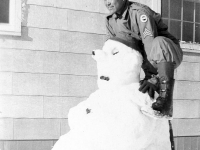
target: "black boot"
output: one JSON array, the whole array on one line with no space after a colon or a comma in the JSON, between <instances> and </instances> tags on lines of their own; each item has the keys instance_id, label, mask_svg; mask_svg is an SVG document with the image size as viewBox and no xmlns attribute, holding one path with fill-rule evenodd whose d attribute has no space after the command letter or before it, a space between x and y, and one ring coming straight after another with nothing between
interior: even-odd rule
<instances>
[{"instance_id":1,"label":"black boot","mask_svg":"<svg viewBox=\"0 0 200 150\"><path fill-rule=\"evenodd\" d=\"M173 96L174 78L174 63L170 62L161 62L157 64L159 79L159 97L157 98L155 103L153 103L152 108L155 110L159 111L161 115L169 117L172 117L173 109Z\"/></svg>"}]
</instances>

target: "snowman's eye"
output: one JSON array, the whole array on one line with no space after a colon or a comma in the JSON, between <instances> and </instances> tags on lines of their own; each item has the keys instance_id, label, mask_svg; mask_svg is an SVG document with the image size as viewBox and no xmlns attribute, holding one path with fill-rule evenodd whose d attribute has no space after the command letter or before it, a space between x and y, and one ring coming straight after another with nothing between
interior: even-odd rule
<instances>
[{"instance_id":1,"label":"snowman's eye","mask_svg":"<svg viewBox=\"0 0 200 150\"><path fill-rule=\"evenodd\" d=\"M117 52L113 52L113 55L115 55L119 53L119 51L115 51Z\"/></svg>"},{"instance_id":2,"label":"snowman's eye","mask_svg":"<svg viewBox=\"0 0 200 150\"><path fill-rule=\"evenodd\" d=\"M119 51L115 46L111 51L112 55L115 55L119 53Z\"/></svg>"}]
</instances>

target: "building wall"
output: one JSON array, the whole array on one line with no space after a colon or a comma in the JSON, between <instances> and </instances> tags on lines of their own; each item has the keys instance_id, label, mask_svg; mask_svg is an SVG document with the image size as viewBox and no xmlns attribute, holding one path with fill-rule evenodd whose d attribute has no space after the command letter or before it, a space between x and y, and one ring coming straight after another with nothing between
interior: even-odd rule
<instances>
[{"instance_id":1,"label":"building wall","mask_svg":"<svg viewBox=\"0 0 200 150\"><path fill-rule=\"evenodd\" d=\"M200 148L200 91L200 45L196 44L189 44L185 43L187 44L181 44L181 46L184 52L183 62L182 63L176 71L175 74L175 79L176 79L174 91L174 120L172 121L173 125L175 140L175 144L176 150L199 150Z\"/></svg>"},{"instance_id":2,"label":"building wall","mask_svg":"<svg viewBox=\"0 0 200 150\"><path fill-rule=\"evenodd\" d=\"M22 29L22 37L6 36L0 36L0 150L49 150L60 136L66 133L69 129L67 122L67 116L69 109L83 100L90 94L97 89L96 80L96 66L95 62L91 57L91 50L101 48L106 38L106 31L104 25L104 18L107 12L103 4L103 0L86 0L82 1L78 0L22 0L24 3ZM173 121L174 134L177 148L181 150L187 145L192 145L199 148L200 138L200 110L200 96L199 92L200 82L200 55L186 45L182 44L185 48L184 60L180 67L176 70L176 82L174 96L174 114L175 118ZM151 1L141 1L151 6ZM199 52L198 46L195 51Z\"/></svg>"}]
</instances>

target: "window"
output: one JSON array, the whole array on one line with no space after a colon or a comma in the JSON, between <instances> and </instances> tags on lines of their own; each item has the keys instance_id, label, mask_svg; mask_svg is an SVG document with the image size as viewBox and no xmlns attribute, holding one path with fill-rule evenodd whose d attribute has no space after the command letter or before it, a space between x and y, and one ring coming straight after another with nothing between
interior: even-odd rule
<instances>
[{"instance_id":1,"label":"window","mask_svg":"<svg viewBox=\"0 0 200 150\"><path fill-rule=\"evenodd\" d=\"M21 0L0 0L0 35L13 35L20 36L21 34Z\"/></svg>"},{"instance_id":2,"label":"window","mask_svg":"<svg viewBox=\"0 0 200 150\"><path fill-rule=\"evenodd\" d=\"M171 33L177 38L183 41L188 41L200 43L200 0L162 0L161 4L162 14L163 21L168 25L170 33Z\"/></svg>"}]
</instances>

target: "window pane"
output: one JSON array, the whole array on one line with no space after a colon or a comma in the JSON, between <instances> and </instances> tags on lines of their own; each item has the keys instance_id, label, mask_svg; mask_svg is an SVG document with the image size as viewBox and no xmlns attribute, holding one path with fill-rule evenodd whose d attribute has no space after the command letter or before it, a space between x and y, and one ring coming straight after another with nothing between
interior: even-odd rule
<instances>
[{"instance_id":1,"label":"window pane","mask_svg":"<svg viewBox=\"0 0 200 150\"><path fill-rule=\"evenodd\" d=\"M0 23L9 23L9 0L0 0Z\"/></svg>"},{"instance_id":2,"label":"window pane","mask_svg":"<svg viewBox=\"0 0 200 150\"><path fill-rule=\"evenodd\" d=\"M183 41L193 41L193 23L183 22Z\"/></svg>"},{"instance_id":3,"label":"window pane","mask_svg":"<svg viewBox=\"0 0 200 150\"><path fill-rule=\"evenodd\" d=\"M194 21L194 2L184 1L183 4L183 20L188 21Z\"/></svg>"},{"instance_id":4,"label":"window pane","mask_svg":"<svg viewBox=\"0 0 200 150\"><path fill-rule=\"evenodd\" d=\"M169 5L169 0L163 0L161 1L162 5L161 7L162 11L162 17L167 18L169 18L168 11L169 13L169 7L168 3Z\"/></svg>"},{"instance_id":5,"label":"window pane","mask_svg":"<svg viewBox=\"0 0 200 150\"><path fill-rule=\"evenodd\" d=\"M168 19L162 19L163 23L167 25L168 26L169 26L168 23Z\"/></svg>"},{"instance_id":6,"label":"window pane","mask_svg":"<svg viewBox=\"0 0 200 150\"><path fill-rule=\"evenodd\" d=\"M177 21L171 20L170 23L170 33L176 37L177 39L181 39L181 21Z\"/></svg>"},{"instance_id":7,"label":"window pane","mask_svg":"<svg viewBox=\"0 0 200 150\"><path fill-rule=\"evenodd\" d=\"M199 22L200 24L200 3L196 3L196 9L195 7L196 15L196 21L194 22Z\"/></svg>"},{"instance_id":8,"label":"window pane","mask_svg":"<svg viewBox=\"0 0 200 150\"><path fill-rule=\"evenodd\" d=\"M196 24L195 27L195 42L196 42L200 43L200 24Z\"/></svg>"},{"instance_id":9,"label":"window pane","mask_svg":"<svg viewBox=\"0 0 200 150\"><path fill-rule=\"evenodd\" d=\"M181 20L181 1L183 0L170 0L170 18L174 19L178 19Z\"/></svg>"}]
</instances>

